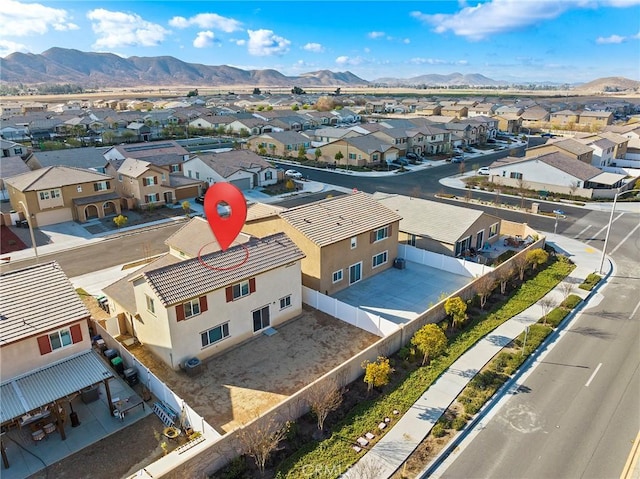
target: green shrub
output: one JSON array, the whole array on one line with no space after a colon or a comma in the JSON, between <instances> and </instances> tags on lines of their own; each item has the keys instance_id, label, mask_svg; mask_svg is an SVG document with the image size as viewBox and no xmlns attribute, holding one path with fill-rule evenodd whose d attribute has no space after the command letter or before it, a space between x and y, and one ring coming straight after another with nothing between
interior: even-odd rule
<instances>
[{"instance_id":1,"label":"green shrub","mask_svg":"<svg viewBox=\"0 0 640 479\"><path fill-rule=\"evenodd\" d=\"M602 278L598 274L592 273L587 276L587 277L584 281L579 287L580 288L584 290L591 291L597 284Z\"/></svg>"},{"instance_id":2,"label":"green shrub","mask_svg":"<svg viewBox=\"0 0 640 479\"><path fill-rule=\"evenodd\" d=\"M568 314L571 311L562 307L557 307L548 313L546 319L546 324L556 329L560 323ZM541 323L545 322L544 318L542 318L537 322Z\"/></svg>"},{"instance_id":3,"label":"green shrub","mask_svg":"<svg viewBox=\"0 0 640 479\"><path fill-rule=\"evenodd\" d=\"M560 306L569 309L574 309L582 300L580 297L574 294L571 294L562 302Z\"/></svg>"},{"instance_id":4,"label":"green shrub","mask_svg":"<svg viewBox=\"0 0 640 479\"><path fill-rule=\"evenodd\" d=\"M456 417L455 417L451 424L451 427L457 431L459 431L463 429L466 425L468 420L466 414L463 414Z\"/></svg>"},{"instance_id":5,"label":"green shrub","mask_svg":"<svg viewBox=\"0 0 640 479\"><path fill-rule=\"evenodd\" d=\"M442 437L446 434L446 430L444 426L439 422L434 425L434 426L431 431L431 434L435 437L440 438L438 437Z\"/></svg>"}]
</instances>

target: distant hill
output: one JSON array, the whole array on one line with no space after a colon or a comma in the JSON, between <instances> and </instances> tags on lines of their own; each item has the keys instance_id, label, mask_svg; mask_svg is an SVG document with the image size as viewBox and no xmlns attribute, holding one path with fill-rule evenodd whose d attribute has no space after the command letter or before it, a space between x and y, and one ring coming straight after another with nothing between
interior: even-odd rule
<instances>
[{"instance_id":1,"label":"distant hill","mask_svg":"<svg viewBox=\"0 0 640 479\"><path fill-rule=\"evenodd\" d=\"M579 91L590 92L625 92L640 91L640 82L623 77L604 77L579 85L575 89Z\"/></svg>"},{"instance_id":2,"label":"distant hill","mask_svg":"<svg viewBox=\"0 0 640 479\"><path fill-rule=\"evenodd\" d=\"M300 87L325 86L363 86L369 83L350 72L332 72L328 70L306 73L300 76L286 76L275 70L244 70L224 65L214 66L184 62L171 56L153 57L135 57L124 58L108 53L95 53L54 47L40 54L14 53L0 59L0 82L11 84L71 83L86 86L128 86L151 85L165 86L172 85L202 85L221 86L240 85Z\"/></svg>"},{"instance_id":3,"label":"distant hill","mask_svg":"<svg viewBox=\"0 0 640 479\"><path fill-rule=\"evenodd\" d=\"M448 75L434 74L427 74L406 79L392 78L380 78L373 81L374 84L382 84L390 86L414 86L418 85L435 86L459 86L463 85L476 86L507 86L510 84L506 81L494 80L478 73L470 74L453 73Z\"/></svg>"}]
</instances>

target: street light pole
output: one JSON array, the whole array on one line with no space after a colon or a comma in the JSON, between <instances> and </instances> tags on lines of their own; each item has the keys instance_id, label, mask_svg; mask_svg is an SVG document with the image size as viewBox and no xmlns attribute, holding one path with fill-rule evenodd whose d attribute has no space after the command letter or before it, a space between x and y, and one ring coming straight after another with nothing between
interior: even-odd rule
<instances>
[{"instance_id":1,"label":"street light pole","mask_svg":"<svg viewBox=\"0 0 640 479\"><path fill-rule=\"evenodd\" d=\"M608 242L614 214L618 196L628 193L633 192L640 192L640 189L633 189L617 193L614 195L614 199L611 211L604 242L599 270L599 274L602 274L602 271L605 259L607 246L608 246Z\"/></svg>"},{"instance_id":2,"label":"street light pole","mask_svg":"<svg viewBox=\"0 0 640 479\"><path fill-rule=\"evenodd\" d=\"M31 241L33 246L36 260L36 262L39 262L37 247L34 234L31 216L30 217L29 211L25 203L21 199L18 203L22 205L26 219L27 219L27 223L29 227Z\"/></svg>"}]
</instances>

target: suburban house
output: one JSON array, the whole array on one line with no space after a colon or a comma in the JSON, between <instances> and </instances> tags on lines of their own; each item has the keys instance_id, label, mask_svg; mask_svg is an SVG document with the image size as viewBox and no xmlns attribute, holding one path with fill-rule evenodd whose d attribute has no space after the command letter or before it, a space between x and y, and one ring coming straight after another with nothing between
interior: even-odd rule
<instances>
[{"instance_id":1,"label":"suburban house","mask_svg":"<svg viewBox=\"0 0 640 479\"><path fill-rule=\"evenodd\" d=\"M534 106L527 109L520 115L522 127L527 128L541 128L545 127L550 118L550 113L544 108L540 106Z\"/></svg>"},{"instance_id":2,"label":"suburban house","mask_svg":"<svg viewBox=\"0 0 640 479\"><path fill-rule=\"evenodd\" d=\"M606 127L605 133L613 133L628 139L624 160L621 161L617 158L616 162L617 166L623 166L636 168L640 168L640 123L634 123L622 126L614 125Z\"/></svg>"},{"instance_id":3,"label":"suburban house","mask_svg":"<svg viewBox=\"0 0 640 479\"><path fill-rule=\"evenodd\" d=\"M585 138L575 138L575 140L589 147L593 150L592 161L593 166L600 168L610 166L614 159L616 143L606 138L595 137L587 137Z\"/></svg>"},{"instance_id":4,"label":"suburban house","mask_svg":"<svg viewBox=\"0 0 640 479\"><path fill-rule=\"evenodd\" d=\"M202 179L210 186L218 182L228 182L237 186L240 190L244 190L276 184L278 180L276 168L257 154L249 150L232 150L227 152L217 153L201 153L184 163L184 168L186 176Z\"/></svg>"},{"instance_id":5,"label":"suburban house","mask_svg":"<svg viewBox=\"0 0 640 479\"><path fill-rule=\"evenodd\" d=\"M515 157L507 157L493 162L489 167L489 180L494 183L537 191L553 192L588 198L609 197L625 184L626 175L604 172L597 168L565 154L556 151L543 153L537 156Z\"/></svg>"},{"instance_id":6,"label":"suburban house","mask_svg":"<svg viewBox=\"0 0 640 479\"><path fill-rule=\"evenodd\" d=\"M224 252L220 250L207 222L197 216L167 240L172 251L138 271L103 290L118 314L128 314L132 334L144 345L173 369L177 369L191 358L204 359L217 354L300 315L302 309L301 264L304 254L283 232L261 238L245 237Z\"/></svg>"},{"instance_id":7,"label":"suburban house","mask_svg":"<svg viewBox=\"0 0 640 479\"><path fill-rule=\"evenodd\" d=\"M402 218L399 224L399 243L406 244L440 254L457 257L479 254L483 250L489 249L499 239L501 227L501 219L497 217L478 210L395 194L375 193L372 197L391 210L397 212Z\"/></svg>"},{"instance_id":8,"label":"suburban house","mask_svg":"<svg viewBox=\"0 0 640 479\"><path fill-rule=\"evenodd\" d=\"M103 154L105 159L111 162L118 161L123 162L126 158L130 158L147 161L166 170L171 173L182 172L182 163L190 158L189 152L175 141L169 140L167 141L118 145L110 148Z\"/></svg>"},{"instance_id":9,"label":"suburban house","mask_svg":"<svg viewBox=\"0 0 640 479\"><path fill-rule=\"evenodd\" d=\"M587 127L591 129L591 131L597 131L613 123L613 113L609 111L582 111L579 116L578 124L583 127Z\"/></svg>"},{"instance_id":10,"label":"suburban house","mask_svg":"<svg viewBox=\"0 0 640 479\"><path fill-rule=\"evenodd\" d=\"M121 162L117 161L108 163L106 172L115 178L115 189L127 204L127 209L131 209L137 206L143 207L158 206L165 204L170 205L178 201L199 196L205 188L202 180L189 178L180 173L170 173L165 169L150 162L133 158L128 158Z\"/></svg>"},{"instance_id":11,"label":"suburban house","mask_svg":"<svg viewBox=\"0 0 640 479\"><path fill-rule=\"evenodd\" d=\"M345 166L367 166L383 164L386 162L391 162L400 156L402 151L407 151L370 133L367 135L349 138L345 138L328 143L322 146L320 160L329 163L335 163ZM337 153L341 153L342 158L336 159Z\"/></svg>"},{"instance_id":12,"label":"suburban house","mask_svg":"<svg viewBox=\"0 0 640 479\"><path fill-rule=\"evenodd\" d=\"M516 134L520 132L522 121L519 115L512 113L506 113L499 115L494 115L493 118L498 121L498 127L499 131L511 134Z\"/></svg>"},{"instance_id":13,"label":"suburban house","mask_svg":"<svg viewBox=\"0 0 640 479\"><path fill-rule=\"evenodd\" d=\"M0 274L3 290L0 296L0 363L0 396L2 400L0 411L0 421L4 432L6 427L13 425L24 426L39 420L55 425L69 398L79 394L86 388L103 383L108 394L108 382L113 376L113 372L92 350L88 324L90 314L67 277L56 262L50 262ZM64 422L58 421L57 428L53 428L46 433L58 430L64 440ZM45 438L44 432L41 436L33 436L34 442Z\"/></svg>"},{"instance_id":14,"label":"suburban house","mask_svg":"<svg viewBox=\"0 0 640 479\"><path fill-rule=\"evenodd\" d=\"M2 156L0 159L0 200L6 201L10 198L4 181L5 178L10 178L31 171L20 156Z\"/></svg>"},{"instance_id":15,"label":"suburban house","mask_svg":"<svg viewBox=\"0 0 640 479\"><path fill-rule=\"evenodd\" d=\"M570 138L560 138L548 140L546 144L528 148L525 152L525 156L530 157L539 156L548 152L559 152L566 156L570 156L578 160L591 165L593 162L593 149L574 139Z\"/></svg>"},{"instance_id":16,"label":"suburban house","mask_svg":"<svg viewBox=\"0 0 640 479\"><path fill-rule=\"evenodd\" d=\"M10 140L0 139L0 157L5 157L16 156L25 157L28 153L27 147L21 144Z\"/></svg>"},{"instance_id":17,"label":"suburban house","mask_svg":"<svg viewBox=\"0 0 640 479\"><path fill-rule=\"evenodd\" d=\"M247 140L247 148L256 151L262 147L267 155L276 155L286 157L296 157L300 146L306 150L311 148L311 141L309 137L298 132L292 131L283 131L275 132L265 133Z\"/></svg>"},{"instance_id":18,"label":"suburban house","mask_svg":"<svg viewBox=\"0 0 640 479\"><path fill-rule=\"evenodd\" d=\"M25 173L5 179L12 209L30 215L34 226L42 226L70 221L86 222L91 219L120 214L120 195L116 192L113 177L86 169L58 166L52 166Z\"/></svg>"},{"instance_id":19,"label":"suburban house","mask_svg":"<svg viewBox=\"0 0 640 479\"><path fill-rule=\"evenodd\" d=\"M25 160L28 166L33 170L46 167L55 166L65 166L77 168L84 168L94 170L101 173L106 173L106 168L107 160L103 157L107 147L94 148L89 146L85 148L74 148L58 150L44 151L35 151L29 154Z\"/></svg>"},{"instance_id":20,"label":"suburban house","mask_svg":"<svg viewBox=\"0 0 640 479\"><path fill-rule=\"evenodd\" d=\"M440 115L445 116L449 116L457 118L466 118L468 115L468 107L464 105L460 105L456 104L456 105L443 106Z\"/></svg>"},{"instance_id":21,"label":"suburban house","mask_svg":"<svg viewBox=\"0 0 640 479\"><path fill-rule=\"evenodd\" d=\"M550 113L550 119L549 119L552 128L557 128L568 129L572 130L578 122L579 117L578 113L571 110L562 110Z\"/></svg>"},{"instance_id":22,"label":"suburban house","mask_svg":"<svg viewBox=\"0 0 640 479\"><path fill-rule=\"evenodd\" d=\"M221 128L226 131L228 124L232 122L234 119L227 116L215 116L211 116L203 117L199 117L192 120L188 123L188 128L194 128L212 130L217 130Z\"/></svg>"},{"instance_id":23,"label":"suburban house","mask_svg":"<svg viewBox=\"0 0 640 479\"><path fill-rule=\"evenodd\" d=\"M397 255L398 243L398 226L401 216L379 203L366 193L356 193L334 197L278 212L263 208L266 212L263 217L251 214L242 231L261 237L282 231L306 254L302 262L302 284L310 288L328 294L332 294L391 267Z\"/></svg>"}]
</instances>

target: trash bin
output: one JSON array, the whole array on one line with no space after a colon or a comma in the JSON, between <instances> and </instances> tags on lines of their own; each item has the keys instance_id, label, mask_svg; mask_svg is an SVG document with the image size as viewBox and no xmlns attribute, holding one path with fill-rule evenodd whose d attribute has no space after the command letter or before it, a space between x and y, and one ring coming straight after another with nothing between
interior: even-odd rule
<instances>
[{"instance_id":1,"label":"trash bin","mask_svg":"<svg viewBox=\"0 0 640 479\"><path fill-rule=\"evenodd\" d=\"M118 375L122 376L124 372L124 364L122 358L119 356L117 356L110 360L113 368L117 373Z\"/></svg>"},{"instance_id":2,"label":"trash bin","mask_svg":"<svg viewBox=\"0 0 640 479\"><path fill-rule=\"evenodd\" d=\"M124 370L123 375L124 379L127 383L129 386L133 386L139 382L137 370L134 368L128 368Z\"/></svg>"},{"instance_id":3,"label":"trash bin","mask_svg":"<svg viewBox=\"0 0 640 479\"><path fill-rule=\"evenodd\" d=\"M106 349L104 352L105 357L110 361L114 358L118 356L118 351L114 349Z\"/></svg>"},{"instance_id":4,"label":"trash bin","mask_svg":"<svg viewBox=\"0 0 640 479\"><path fill-rule=\"evenodd\" d=\"M192 358L188 360L187 360L185 364L185 369L188 376L195 376L201 373L201 361L197 358Z\"/></svg>"}]
</instances>

